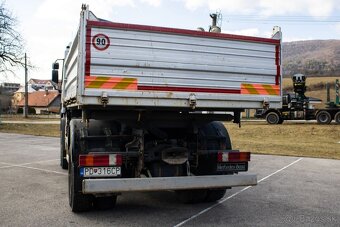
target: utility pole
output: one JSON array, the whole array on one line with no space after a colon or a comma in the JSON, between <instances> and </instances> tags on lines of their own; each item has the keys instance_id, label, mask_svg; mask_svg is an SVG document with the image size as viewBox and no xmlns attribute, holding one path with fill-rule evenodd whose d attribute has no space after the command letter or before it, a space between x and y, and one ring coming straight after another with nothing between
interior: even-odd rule
<instances>
[{"instance_id":1,"label":"utility pole","mask_svg":"<svg viewBox=\"0 0 340 227\"><path fill-rule=\"evenodd\" d=\"M28 83L27 78L28 77L27 73L28 75L27 70L27 56L25 52L25 104L23 112L25 118L29 117L28 116Z\"/></svg>"},{"instance_id":2,"label":"utility pole","mask_svg":"<svg viewBox=\"0 0 340 227\"><path fill-rule=\"evenodd\" d=\"M340 102L339 97L339 90L340 88L339 83L339 79L336 79L335 87L336 95L336 105L339 105Z\"/></svg>"}]
</instances>

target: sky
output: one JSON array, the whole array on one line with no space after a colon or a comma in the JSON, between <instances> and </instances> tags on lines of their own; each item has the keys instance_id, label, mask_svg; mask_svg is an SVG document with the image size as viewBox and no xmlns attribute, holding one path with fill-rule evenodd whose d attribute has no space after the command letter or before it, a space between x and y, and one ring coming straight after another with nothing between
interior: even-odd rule
<instances>
[{"instance_id":1,"label":"sky","mask_svg":"<svg viewBox=\"0 0 340 227\"><path fill-rule=\"evenodd\" d=\"M16 29L21 33L25 43L25 50L31 63L36 67L28 72L28 78L43 79L51 79L51 64L57 59L63 58L65 48L73 39L76 34L79 21L79 15L82 3L89 4L90 9L97 17L116 22L171 27L189 29L196 29L201 26L207 31L211 22L210 13L220 12L222 16L219 22L223 33L246 35L262 37L270 37L273 26L280 26L283 31L283 42L318 39L340 39L340 5L338 0L28 0L5 0L5 7L10 10L17 20L18 24ZM24 84L24 69L14 69L16 75L0 75L0 82L16 82Z\"/></svg>"}]
</instances>

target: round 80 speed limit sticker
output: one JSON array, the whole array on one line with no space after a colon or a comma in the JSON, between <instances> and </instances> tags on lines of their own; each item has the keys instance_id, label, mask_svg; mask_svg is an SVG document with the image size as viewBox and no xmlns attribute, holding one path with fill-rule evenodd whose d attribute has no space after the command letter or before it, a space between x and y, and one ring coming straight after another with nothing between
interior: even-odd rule
<instances>
[{"instance_id":1,"label":"round 80 speed limit sticker","mask_svg":"<svg viewBox=\"0 0 340 227\"><path fill-rule=\"evenodd\" d=\"M107 49L110 45L110 40L108 36L104 34L98 34L93 37L92 42L93 46L98 50L102 51Z\"/></svg>"}]
</instances>

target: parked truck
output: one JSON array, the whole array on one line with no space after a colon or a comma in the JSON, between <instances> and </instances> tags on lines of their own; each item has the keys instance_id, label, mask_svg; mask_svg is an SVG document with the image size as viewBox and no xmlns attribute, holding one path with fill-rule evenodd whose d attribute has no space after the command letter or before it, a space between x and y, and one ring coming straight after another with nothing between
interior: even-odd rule
<instances>
[{"instance_id":1,"label":"parked truck","mask_svg":"<svg viewBox=\"0 0 340 227\"><path fill-rule=\"evenodd\" d=\"M307 78L302 74L294 74L292 78L294 93L292 94L287 93L282 95L282 108L274 109L276 108L265 108L257 109L255 113L255 117L260 118L265 118L268 124L282 124L284 120L316 120L320 124L329 124L333 119L338 124L340 124L340 106L338 102L339 96L339 84L338 79L336 85L336 102L331 102L329 98L325 108L314 108L313 102L321 103L322 100L317 99L305 96L306 88L306 82ZM328 92L329 95L329 89Z\"/></svg>"},{"instance_id":2,"label":"parked truck","mask_svg":"<svg viewBox=\"0 0 340 227\"><path fill-rule=\"evenodd\" d=\"M62 95L60 161L63 169L68 169L69 204L74 212L86 211L93 207L110 208L114 206L118 195L125 192L141 191L171 190L176 192L180 201L191 203L216 201L224 196L226 189L237 186L257 185L257 180L254 174L237 174L247 171L251 152L242 152L233 149L227 129L220 121L232 121L240 125L240 113L246 108L260 108L267 106L281 109L281 32L279 27L274 28L272 38L263 38L190 30L110 22L96 17L89 9L87 5L83 5L80 17L80 24L76 37L66 51L62 71ZM58 81L58 64L53 64L53 79Z\"/></svg>"}]
</instances>

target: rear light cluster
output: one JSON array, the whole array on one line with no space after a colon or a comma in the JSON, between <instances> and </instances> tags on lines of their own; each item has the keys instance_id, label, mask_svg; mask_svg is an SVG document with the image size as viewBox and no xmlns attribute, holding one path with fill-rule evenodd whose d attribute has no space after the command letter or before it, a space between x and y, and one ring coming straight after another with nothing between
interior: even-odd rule
<instances>
[{"instance_id":1,"label":"rear light cluster","mask_svg":"<svg viewBox=\"0 0 340 227\"><path fill-rule=\"evenodd\" d=\"M218 157L217 155L218 161L219 162L246 162L250 161L250 152L218 152Z\"/></svg>"},{"instance_id":2,"label":"rear light cluster","mask_svg":"<svg viewBox=\"0 0 340 227\"><path fill-rule=\"evenodd\" d=\"M120 154L90 154L86 155L79 155L79 166L98 166L96 167L103 166L121 166L122 164L122 155Z\"/></svg>"}]
</instances>

